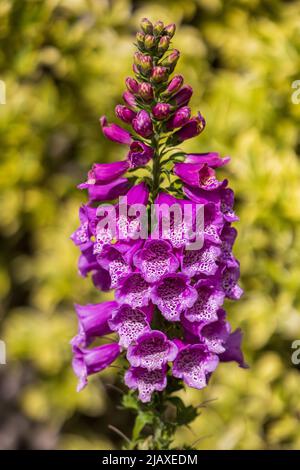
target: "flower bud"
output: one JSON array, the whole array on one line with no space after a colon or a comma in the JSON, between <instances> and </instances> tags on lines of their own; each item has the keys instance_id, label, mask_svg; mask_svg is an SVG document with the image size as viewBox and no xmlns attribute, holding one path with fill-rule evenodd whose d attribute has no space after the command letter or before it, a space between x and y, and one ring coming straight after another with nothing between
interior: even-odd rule
<instances>
[{"instance_id":1,"label":"flower bud","mask_svg":"<svg viewBox=\"0 0 300 470\"><path fill-rule=\"evenodd\" d=\"M134 95L131 93L127 91L126 90L123 94L123 99L126 104L131 108L135 108L137 103Z\"/></svg>"},{"instance_id":2,"label":"flower bud","mask_svg":"<svg viewBox=\"0 0 300 470\"><path fill-rule=\"evenodd\" d=\"M157 103L152 109L152 113L154 117L158 120L163 120L169 117L169 116L171 112L171 105L167 103Z\"/></svg>"},{"instance_id":3,"label":"flower bud","mask_svg":"<svg viewBox=\"0 0 300 470\"><path fill-rule=\"evenodd\" d=\"M160 42L159 40L157 51L158 49L158 53L161 57L168 49L170 44L170 38L166 36L162 36L164 37L161 37Z\"/></svg>"},{"instance_id":4,"label":"flower bud","mask_svg":"<svg viewBox=\"0 0 300 470\"><path fill-rule=\"evenodd\" d=\"M125 81L126 86L129 92L134 93L132 94L137 94L139 91L139 86L138 82L134 79L130 77L127 77Z\"/></svg>"},{"instance_id":5,"label":"flower bud","mask_svg":"<svg viewBox=\"0 0 300 470\"><path fill-rule=\"evenodd\" d=\"M152 68L152 57L148 55L141 54L140 59L140 64L138 64L138 68L143 75L147 75L151 72Z\"/></svg>"},{"instance_id":6,"label":"flower bud","mask_svg":"<svg viewBox=\"0 0 300 470\"><path fill-rule=\"evenodd\" d=\"M153 125L150 116L147 111L143 110L142 110L137 113L137 114L135 118L133 119L132 124L134 130L140 135L145 138L150 137L153 132Z\"/></svg>"},{"instance_id":7,"label":"flower bud","mask_svg":"<svg viewBox=\"0 0 300 470\"><path fill-rule=\"evenodd\" d=\"M141 58L143 54L142 53L137 51L137 52L134 53L134 63L137 67L138 66L141 64Z\"/></svg>"},{"instance_id":8,"label":"flower bud","mask_svg":"<svg viewBox=\"0 0 300 470\"><path fill-rule=\"evenodd\" d=\"M169 137L167 141L167 145L176 145L186 140L194 137L200 134L204 130L205 126L205 119L199 112L196 117L191 118L185 125Z\"/></svg>"},{"instance_id":9,"label":"flower bud","mask_svg":"<svg viewBox=\"0 0 300 470\"><path fill-rule=\"evenodd\" d=\"M175 75L169 83L166 89L162 94L162 96L169 96L174 93L178 91L181 87L182 85L184 80L182 75Z\"/></svg>"},{"instance_id":10,"label":"flower bud","mask_svg":"<svg viewBox=\"0 0 300 470\"><path fill-rule=\"evenodd\" d=\"M179 108L171 118L167 121L166 125L166 129L169 131L173 130L173 129L181 127L186 124L189 120L190 119L191 111L189 107L185 106L186 107Z\"/></svg>"},{"instance_id":11,"label":"flower bud","mask_svg":"<svg viewBox=\"0 0 300 470\"><path fill-rule=\"evenodd\" d=\"M159 66L155 66L152 71L151 78L154 83L160 83L166 81L167 81L169 75L168 73L168 69L165 67Z\"/></svg>"},{"instance_id":12,"label":"flower bud","mask_svg":"<svg viewBox=\"0 0 300 470\"><path fill-rule=\"evenodd\" d=\"M140 26L144 33L147 34L152 34L153 32L153 25L149 19L147 18L143 18L140 23Z\"/></svg>"},{"instance_id":13,"label":"flower bud","mask_svg":"<svg viewBox=\"0 0 300 470\"><path fill-rule=\"evenodd\" d=\"M152 50L155 45L155 37L152 35L146 35L144 41L144 45L146 50Z\"/></svg>"},{"instance_id":14,"label":"flower bud","mask_svg":"<svg viewBox=\"0 0 300 470\"><path fill-rule=\"evenodd\" d=\"M193 90L191 86L187 85L184 85L172 98L172 100L174 100L177 106L181 107L187 105L193 93Z\"/></svg>"},{"instance_id":15,"label":"flower bud","mask_svg":"<svg viewBox=\"0 0 300 470\"><path fill-rule=\"evenodd\" d=\"M152 101L153 97L153 89L150 83L145 82L141 82L143 83L139 84L139 94L142 99L146 101Z\"/></svg>"},{"instance_id":16,"label":"flower bud","mask_svg":"<svg viewBox=\"0 0 300 470\"><path fill-rule=\"evenodd\" d=\"M174 36L176 29L176 25L174 23L167 25L164 29L164 33L170 38L172 38Z\"/></svg>"},{"instance_id":17,"label":"flower bud","mask_svg":"<svg viewBox=\"0 0 300 470\"><path fill-rule=\"evenodd\" d=\"M133 141L130 146L130 150L127 156L127 158L130 164L131 168L134 168L146 165L151 159L153 157L154 151L151 147L147 145L142 142L137 141Z\"/></svg>"},{"instance_id":18,"label":"flower bud","mask_svg":"<svg viewBox=\"0 0 300 470\"><path fill-rule=\"evenodd\" d=\"M136 40L139 47L139 48L143 49L144 47L145 34L141 33L142 32L137 32L136 35Z\"/></svg>"},{"instance_id":19,"label":"flower bud","mask_svg":"<svg viewBox=\"0 0 300 470\"><path fill-rule=\"evenodd\" d=\"M153 26L153 31L155 36L160 36L162 32L164 29L164 23L161 21L157 21Z\"/></svg>"},{"instance_id":20,"label":"flower bud","mask_svg":"<svg viewBox=\"0 0 300 470\"><path fill-rule=\"evenodd\" d=\"M133 119L134 117L135 119L136 114L135 112L123 105L117 105L115 108L115 110L116 116L124 122L127 123L131 123Z\"/></svg>"},{"instance_id":21,"label":"flower bud","mask_svg":"<svg viewBox=\"0 0 300 470\"><path fill-rule=\"evenodd\" d=\"M180 52L176 49L175 49L161 62L162 66L168 67L170 71L173 71L176 65L180 55Z\"/></svg>"}]
</instances>

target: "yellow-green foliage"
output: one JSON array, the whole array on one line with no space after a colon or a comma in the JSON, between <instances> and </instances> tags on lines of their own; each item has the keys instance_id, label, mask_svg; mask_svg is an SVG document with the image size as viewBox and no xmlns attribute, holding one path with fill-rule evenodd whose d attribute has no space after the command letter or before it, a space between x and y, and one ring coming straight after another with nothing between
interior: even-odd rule
<instances>
[{"instance_id":1,"label":"yellow-green foliage","mask_svg":"<svg viewBox=\"0 0 300 470\"><path fill-rule=\"evenodd\" d=\"M19 392L19 409L30 419L44 423L62 433L56 445L61 448L109 448L114 445L106 427L108 405L112 406L105 389L98 379L91 381L91 386L78 395L70 364L69 340L76 331L72 302L86 303L105 299L87 281L78 277L76 271L77 252L68 238L77 225L77 209L86 196L75 189L93 163L123 158L121 147L104 140L97 121L103 113L110 118L124 88L123 79L131 72L134 32L141 17L178 23L178 30L173 43L183 53L177 69L195 89L192 105L194 111L200 109L208 121L206 130L199 138L185 144L184 149L198 152L211 150L232 155L232 161L225 173L236 193L239 235L234 253L241 260L242 284L246 294L240 302L226 304L233 325L243 327L246 358L250 366L248 371L241 370L233 363L221 365L205 392L184 392L185 401L196 404L214 397L190 430L181 430L176 443L199 441L198 448L227 449L300 448L299 404L300 372L291 362L291 342L300 337L300 152L299 129L300 105L291 103L292 82L300 77L299 1L281 2L277 0L170 0L166 1L92 0L2 0L0 4L0 79L6 83L6 105L0 105L0 134L1 138L0 181L1 212L0 221L1 253L0 283L2 328L0 336L7 341L9 375L28 364L35 371L34 378ZM91 429L84 424L75 432L62 426L75 413L81 416L99 416L98 427Z\"/></svg>"}]
</instances>

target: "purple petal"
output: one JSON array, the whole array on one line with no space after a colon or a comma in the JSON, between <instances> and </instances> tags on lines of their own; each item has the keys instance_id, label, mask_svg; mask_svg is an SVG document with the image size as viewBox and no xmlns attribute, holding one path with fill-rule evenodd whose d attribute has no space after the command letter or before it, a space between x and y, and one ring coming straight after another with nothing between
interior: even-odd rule
<instances>
[{"instance_id":1,"label":"purple petal","mask_svg":"<svg viewBox=\"0 0 300 470\"><path fill-rule=\"evenodd\" d=\"M103 116L100 119L100 121L102 128L103 133L109 140L123 144L131 145L130 144L132 140L131 135L128 131L113 123L108 123L106 118L107 117Z\"/></svg>"}]
</instances>

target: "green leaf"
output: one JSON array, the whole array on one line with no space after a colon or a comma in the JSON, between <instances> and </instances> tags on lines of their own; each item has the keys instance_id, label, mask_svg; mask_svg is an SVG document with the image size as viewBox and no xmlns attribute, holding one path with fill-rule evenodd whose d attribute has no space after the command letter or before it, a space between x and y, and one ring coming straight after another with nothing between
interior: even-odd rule
<instances>
[{"instance_id":1,"label":"green leaf","mask_svg":"<svg viewBox=\"0 0 300 470\"><path fill-rule=\"evenodd\" d=\"M124 408L129 409L137 410L139 409L138 402L136 396L130 393L128 393L123 395L122 404Z\"/></svg>"},{"instance_id":2,"label":"green leaf","mask_svg":"<svg viewBox=\"0 0 300 470\"><path fill-rule=\"evenodd\" d=\"M140 435L146 424L150 424L154 422L153 421L154 417L152 413L148 412L140 412L137 416L135 422L132 435L133 440L135 441L139 439Z\"/></svg>"}]
</instances>

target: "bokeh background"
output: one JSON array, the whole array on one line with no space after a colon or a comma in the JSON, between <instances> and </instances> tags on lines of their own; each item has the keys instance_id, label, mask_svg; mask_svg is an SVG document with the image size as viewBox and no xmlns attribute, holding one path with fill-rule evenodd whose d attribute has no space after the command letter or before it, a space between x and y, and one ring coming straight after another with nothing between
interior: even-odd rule
<instances>
[{"instance_id":1,"label":"bokeh background","mask_svg":"<svg viewBox=\"0 0 300 470\"><path fill-rule=\"evenodd\" d=\"M226 174L236 192L239 235L234 253L241 260L243 300L226 305L232 324L243 328L245 355L251 368L246 372L233 364L221 365L205 392L189 391L184 395L185 402L196 404L213 398L190 429L181 429L176 439L177 444L196 442L199 449L300 449L300 369L291 362L291 343L300 337L300 146L299 130L300 106L292 103L292 82L300 78L300 2L271 0L166 0L162 1L98 0L0 0L0 79L6 82L6 105L0 105L0 199L0 251L1 338L7 343L7 366L0 365L0 449L109 449L122 447L122 439L107 427L110 423L129 435L131 416L117 409L121 397L109 385L116 381L113 368L95 378L84 392L76 394L76 382L71 369L69 339L77 332L72 303L99 302L105 298L91 286L91 281L78 278L76 266L78 252L68 238L77 225L77 210L85 195L76 189L93 163L123 158L120 147L103 139L98 120L103 113L110 118L124 88L124 78L131 73L134 34L142 17L176 23L179 27L173 43L183 53L177 68L194 88L193 111L201 110L207 120L207 128L199 138L185 144L184 149L198 152L213 150L233 157Z\"/></svg>"}]
</instances>

